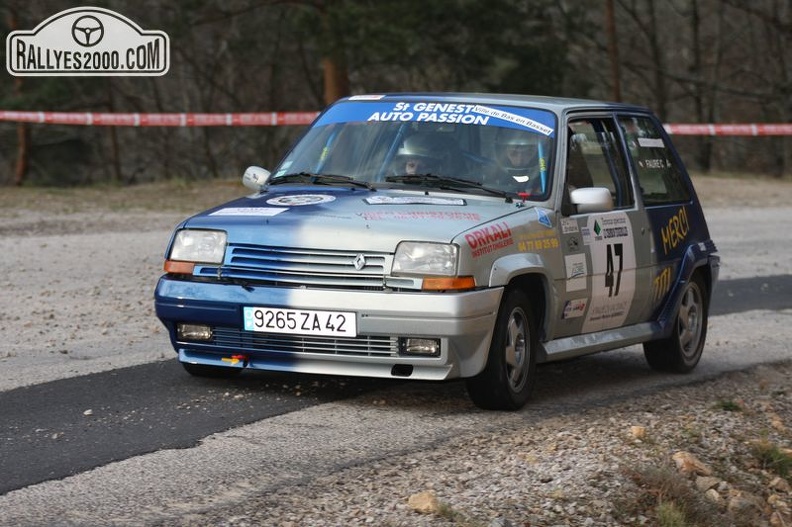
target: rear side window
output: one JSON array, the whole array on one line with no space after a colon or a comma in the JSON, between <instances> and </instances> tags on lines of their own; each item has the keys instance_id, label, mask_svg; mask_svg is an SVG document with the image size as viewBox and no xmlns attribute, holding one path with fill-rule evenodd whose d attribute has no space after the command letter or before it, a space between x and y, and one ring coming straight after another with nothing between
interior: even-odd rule
<instances>
[{"instance_id":1,"label":"rear side window","mask_svg":"<svg viewBox=\"0 0 792 527\"><path fill-rule=\"evenodd\" d=\"M689 201L691 197L683 176L683 170L678 165L671 151L671 146L666 143L657 126L651 119L645 117L621 116L619 121L627 143L629 154L636 172L641 194L645 205L649 206L669 203Z\"/></svg>"}]
</instances>

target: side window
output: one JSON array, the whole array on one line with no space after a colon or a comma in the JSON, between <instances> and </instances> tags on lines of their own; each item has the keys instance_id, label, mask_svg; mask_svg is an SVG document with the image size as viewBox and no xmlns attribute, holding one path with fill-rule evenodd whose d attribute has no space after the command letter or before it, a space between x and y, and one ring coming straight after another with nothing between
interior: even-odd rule
<instances>
[{"instance_id":1,"label":"side window","mask_svg":"<svg viewBox=\"0 0 792 527\"><path fill-rule=\"evenodd\" d=\"M569 189L585 187L604 187L610 190L613 197L615 208L631 208L634 204L634 197L631 187L625 160L620 148L615 123L609 119L578 119L569 122L569 135L567 161L567 185Z\"/></svg>"},{"instance_id":2,"label":"side window","mask_svg":"<svg viewBox=\"0 0 792 527\"><path fill-rule=\"evenodd\" d=\"M625 136L631 158L636 171L638 182L645 205L649 206L690 200L690 194L682 176L683 172L676 162L670 148L665 142L657 127L653 121L647 117L621 116L619 122Z\"/></svg>"}]
</instances>

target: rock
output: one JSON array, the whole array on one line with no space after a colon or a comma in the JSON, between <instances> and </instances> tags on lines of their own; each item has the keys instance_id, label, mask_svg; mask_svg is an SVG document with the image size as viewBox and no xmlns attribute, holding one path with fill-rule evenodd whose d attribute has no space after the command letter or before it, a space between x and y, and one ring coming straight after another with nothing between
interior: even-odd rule
<instances>
[{"instance_id":1,"label":"rock","mask_svg":"<svg viewBox=\"0 0 792 527\"><path fill-rule=\"evenodd\" d=\"M788 493L792 493L792 487L786 479L779 477L775 477L768 485L768 487L779 492Z\"/></svg>"},{"instance_id":2,"label":"rock","mask_svg":"<svg viewBox=\"0 0 792 527\"><path fill-rule=\"evenodd\" d=\"M440 508L440 504L435 493L430 491L423 492L411 495L408 499L408 505L417 512L424 514L435 514L439 512Z\"/></svg>"},{"instance_id":3,"label":"rock","mask_svg":"<svg viewBox=\"0 0 792 527\"><path fill-rule=\"evenodd\" d=\"M714 488L720 484L722 480L718 478L709 476L700 476L696 478L695 483L696 486L699 491L704 492Z\"/></svg>"},{"instance_id":4,"label":"rock","mask_svg":"<svg viewBox=\"0 0 792 527\"><path fill-rule=\"evenodd\" d=\"M736 491L729 500L727 507L730 512L735 513L745 512L753 508L756 511L761 512L763 508L761 500L752 494L746 492Z\"/></svg>"},{"instance_id":5,"label":"rock","mask_svg":"<svg viewBox=\"0 0 792 527\"><path fill-rule=\"evenodd\" d=\"M704 493L704 497L709 501L716 504L720 505L723 501L723 499L716 489L710 488Z\"/></svg>"},{"instance_id":6,"label":"rock","mask_svg":"<svg viewBox=\"0 0 792 527\"><path fill-rule=\"evenodd\" d=\"M781 515L788 516L792 515L792 510L787 502L782 499L777 495L773 494L768 498L767 502L773 509L781 514Z\"/></svg>"},{"instance_id":7,"label":"rock","mask_svg":"<svg viewBox=\"0 0 792 527\"><path fill-rule=\"evenodd\" d=\"M769 525L772 527L788 527L792 518L787 517L785 520L784 515L777 511L776 511L771 514L769 521Z\"/></svg>"},{"instance_id":8,"label":"rock","mask_svg":"<svg viewBox=\"0 0 792 527\"><path fill-rule=\"evenodd\" d=\"M630 434L634 439L642 441L646 439L647 435L647 431L645 427L636 425L630 427Z\"/></svg>"},{"instance_id":9,"label":"rock","mask_svg":"<svg viewBox=\"0 0 792 527\"><path fill-rule=\"evenodd\" d=\"M775 429L780 432L786 432L786 427L783 421L780 417L776 416L772 416L774 417L771 417L771 426Z\"/></svg>"},{"instance_id":10,"label":"rock","mask_svg":"<svg viewBox=\"0 0 792 527\"><path fill-rule=\"evenodd\" d=\"M709 467L699 460L691 453L683 451L677 451L672 457L679 471L685 474L695 474L703 476L709 476L713 473Z\"/></svg>"}]
</instances>

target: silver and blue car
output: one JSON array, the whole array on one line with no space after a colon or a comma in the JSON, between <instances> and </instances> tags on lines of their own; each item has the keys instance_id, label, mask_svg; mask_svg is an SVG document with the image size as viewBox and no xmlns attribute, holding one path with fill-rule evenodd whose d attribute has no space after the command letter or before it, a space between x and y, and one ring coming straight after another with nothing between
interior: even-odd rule
<instances>
[{"instance_id":1,"label":"silver and blue car","mask_svg":"<svg viewBox=\"0 0 792 527\"><path fill-rule=\"evenodd\" d=\"M228 376L249 369L336 375L423 380L465 379L471 400L482 409L517 410L528 401L538 364L641 343L649 366L660 371L689 372L699 362L705 342L709 304L720 261L688 173L657 117L643 107L583 100L507 95L419 93L353 96L339 101L322 112L273 171L248 167L242 181L253 193L189 218L176 227L166 251L164 273L156 287L155 306L183 366L191 375Z\"/></svg>"}]
</instances>

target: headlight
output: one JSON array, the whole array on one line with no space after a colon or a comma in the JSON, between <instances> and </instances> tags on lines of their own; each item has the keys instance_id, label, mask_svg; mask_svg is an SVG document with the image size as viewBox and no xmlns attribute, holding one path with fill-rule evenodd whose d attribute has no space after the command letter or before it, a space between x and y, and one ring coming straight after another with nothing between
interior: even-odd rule
<instances>
[{"instance_id":1,"label":"headlight","mask_svg":"<svg viewBox=\"0 0 792 527\"><path fill-rule=\"evenodd\" d=\"M401 242L397 247L392 268L392 274L410 274L444 276L455 276L457 269L458 249L456 245L449 244L422 242Z\"/></svg>"},{"instance_id":2,"label":"headlight","mask_svg":"<svg viewBox=\"0 0 792 527\"><path fill-rule=\"evenodd\" d=\"M198 230L186 229L177 232L169 257L170 260L219 264L223 262L227 239L227 235L225 231L205 230Z\"/></svg>"}]
</instances>

